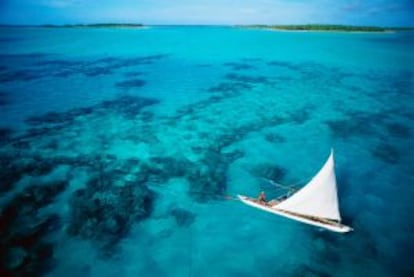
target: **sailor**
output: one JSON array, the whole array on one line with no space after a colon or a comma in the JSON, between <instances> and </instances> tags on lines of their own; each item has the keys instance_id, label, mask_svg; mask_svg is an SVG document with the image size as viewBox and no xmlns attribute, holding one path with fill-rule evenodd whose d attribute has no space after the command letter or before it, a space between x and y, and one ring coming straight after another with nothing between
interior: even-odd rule
<instances>
[{"instance_id":1,"label":"sailor","mask_svg":"<svg viewBox=\"0 0 414 277\"><path fill-rule=\"evenodd\" d=\"M265 191L261 191L258 197L258 202L261 204L265 205L266 203L266 196L264 192Z\"/></svg>"}]
</instances>

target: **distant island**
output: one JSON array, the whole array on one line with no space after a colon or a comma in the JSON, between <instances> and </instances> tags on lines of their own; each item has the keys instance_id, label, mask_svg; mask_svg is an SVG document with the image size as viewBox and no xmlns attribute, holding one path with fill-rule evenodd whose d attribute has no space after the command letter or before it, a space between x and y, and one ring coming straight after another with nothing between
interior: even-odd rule
<instances>
[{"instance_id":1,"label":"distant island","mask_svg":"<svg viewBox=\"0 0 414 277\"><path fill-rule=\"evenodd\" d=\"M340 25L335 25L313 24L309 24L305 25L243 25L238 27L248 28L252 28L272 30L299 31L333 31L338 32L336 31L345 32L377 32L400 31L413 31L414 27L386 27L364 26Z\"/></svg>"},{"instance_id":2,"label":"distant island","mask_svg":"<svg viewBox=\"0 0 414 277\"><path fill-rule=\"evenodd\" d=\"M254 25L239 25L227 26L230 27L253 29L258 29L280 31L311 31L334 32L385 32L408 31L414 31L414 27L388 27L366 26L344 25L322 24L287 25L270 25L256 24ZM139 23L93 23L91 24L55 24L33 25L18 25L0 24L0 28L75 28L145 28L153 26L169 26L167 25L146 25ZM178 27L204 26L208 27L209 25L170 25ZM215 24L210 26L216 26ZM225 24L220 26L226 26Z\"/></svg>"},{"instance_id":3,"label":"distant island","mask_svg":"<svg viewBox=\"0 0 414 277\"><path fill-rule=\"evenodd\" d=\"M56 25L52 24L42 25L39 27L50 28L140 28L145 26L143 24L125 23L96 23L94 24L74 24Z\"/></svg>"}]
</instances>

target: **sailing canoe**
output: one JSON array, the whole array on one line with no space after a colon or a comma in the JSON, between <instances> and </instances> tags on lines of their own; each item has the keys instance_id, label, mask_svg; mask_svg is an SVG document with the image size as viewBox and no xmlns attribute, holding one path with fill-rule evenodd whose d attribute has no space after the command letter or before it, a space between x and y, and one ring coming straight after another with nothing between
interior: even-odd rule
<instances>
[{"instance_id":1,"label":"sailing canoe","mask_svg":"<svg viewBox=\"0 0 414 277\"><path fill-rule=\"evenodd\" d=\"M324 228L336 232L345 233L354 230L350 227L340 223L341 219L338 204L336 180L334 168L334 160L333 151L332 149L330 155L324 165L314 177L302 188L288 198L283 200L274 200L269 202L265 205L260 203L255 199L240 195L237 196L243 203L252 207L268 212L286 217L304 223Z\"/></svg>"}]
</instances>

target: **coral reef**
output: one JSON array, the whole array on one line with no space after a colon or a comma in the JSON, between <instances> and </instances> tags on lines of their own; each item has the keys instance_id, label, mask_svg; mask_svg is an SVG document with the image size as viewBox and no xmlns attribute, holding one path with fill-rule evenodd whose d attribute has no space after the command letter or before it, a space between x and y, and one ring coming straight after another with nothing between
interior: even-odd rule
<instances>
[{"instance_id":1,"label":"coral reef","mask_svg":"<svg viewBox=\"0 0 414 277\"><path fill-rule=\"evenodd\" d=\"M15 196L7 205L2 208L0 216L0 273L4 276L14 275L15 276L39 276L50 268L53 262L53 244L48 241L48 236L61 228L60 216L54 214L50 214L39 216L38 211L42 208L48 206L58 195L64 191L67 186L67 182L53 182L49 183L28 186L20 193Z\"/></svg>"},{"instance_id":2,"label":"coral reef","mask_svg":"<svg viewBox=\"0 0 414 277\"><path fill-rule=\"evenodd\" d=\"M143 184L128 183L123 186L114 186L110 178L104 177L99 177L88 182L86 188L77 190L73 195L71 201L72 212L68 230L69 234L98 242L100 246L107 251L111 251L118 241L122 239L129 231L133 223L148 216L150 214L153 201L153 196L150 190Z\"/></svg>"}]
</instances>

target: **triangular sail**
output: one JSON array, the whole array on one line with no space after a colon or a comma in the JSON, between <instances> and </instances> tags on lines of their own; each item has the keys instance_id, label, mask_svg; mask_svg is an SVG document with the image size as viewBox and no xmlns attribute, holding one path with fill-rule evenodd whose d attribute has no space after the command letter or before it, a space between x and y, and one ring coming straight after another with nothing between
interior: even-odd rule
<instances>
[{"instance_id":1,"label":"triangular sail","mask_svg":"<svg viewBox=\"0 0 414 277\"><path fill-rule=\"evenodd\" d=\"M340 221L340 215L338 206L338 202L336 180L334 169L333 149L328 159L324 165L308 184L284 201L274 206L275 208L287 211L305 215L331 219Z\"/></svg>"}]
</instances>

